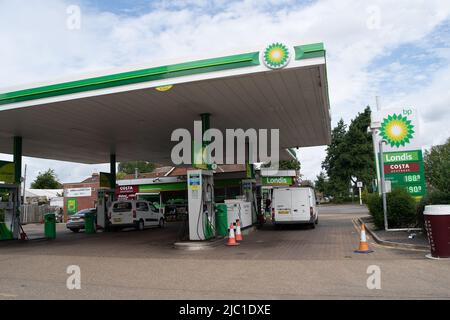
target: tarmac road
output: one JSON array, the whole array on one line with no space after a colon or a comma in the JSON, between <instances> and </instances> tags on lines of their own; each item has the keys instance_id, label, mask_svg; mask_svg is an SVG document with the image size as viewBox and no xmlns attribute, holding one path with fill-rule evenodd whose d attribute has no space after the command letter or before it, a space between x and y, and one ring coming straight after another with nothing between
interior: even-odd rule
<instances>
[{"instance_id":1,"label":"tarmac road","mask_svg":"<svg viewBox=\"0 0 450 320\"><path fill-rule=\"evenodd\" d=\"M66 233L55 241L15 242L4 242L0 244L0 299L241 299L450 299L450 261L431 261L424 257L426 252L386 248L370 243L375 252L369 255L360 255L353 252L358 246L359 236L351 219L368 213L359 206L321 206L319 226L315 229L292 227L276 230L269 226L245 236L244 241L239 247L227 247L222 245L210 250L194 252L173 249L173 243L179 230L180 224L170 224L164 229L153 228L141 232L131 231L90 235ZM78 265L81 270L81 290L70 290L65 286L68 276L66 272L68 265ZM378 266L381 271L381 290L369 290L366 285L368 277L367 268L372 265Z\"/></svg>"}]
</instances>

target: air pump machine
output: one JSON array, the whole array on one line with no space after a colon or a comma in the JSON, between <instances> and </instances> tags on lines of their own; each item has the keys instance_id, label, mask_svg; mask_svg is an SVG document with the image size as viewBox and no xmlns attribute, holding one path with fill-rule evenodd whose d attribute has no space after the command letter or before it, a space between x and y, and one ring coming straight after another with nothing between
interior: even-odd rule
<instances>
[{"instance_id":1,"label":"air pump machine","mask_svg":"<svg viewBox=\"0 0 450 320\"><path fill-rule=\"evenodd\" d=\"M188 194L189 233L189 238L191 241L212 239L215 235L215 223L214 200L214 191L213 172L209 170L188 170L187 174Z\"/></svg>"}]
</instances>

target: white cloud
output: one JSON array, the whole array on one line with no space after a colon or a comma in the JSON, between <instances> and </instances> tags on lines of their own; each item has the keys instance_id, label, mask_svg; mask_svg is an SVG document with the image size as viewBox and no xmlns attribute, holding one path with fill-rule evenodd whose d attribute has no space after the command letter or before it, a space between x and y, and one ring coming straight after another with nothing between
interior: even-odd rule
<instances>
[{"instance_id":1,"label":"white cloud","mask_svg":"<svg viewBox=\"0 0 450 320\"><path fill-rule=\"evenodd\" d=\"M381 73L374 73L370 66L374 59L389 55L391 51L401 45L418 42L429 34L438 24L449 18L450 8L446 0L413 1L409 0L374 0L369 2L344 0L325 0L306 5L290 0L283 1L267 0L227 1L217 0L212 3L208 1L165 1L153 3L153 8L160 9L130 16L103 11L82 5L82 22L80 31L66 29L67 6L78 1L49 0L45 1L30 1L2 0L0 4L0 38L2 42L0 53L0 87L57 78L82 72L172 58L216 53L250 45L263 45L274 40L280 40L290 43L324 42L328 52L329 83L333 122L342 117L347 121L366 105L373 102L375 95L379 94L380 82L390 81L388 71L394 77L400 78L408 73L409 65L393 64ZM433 116L439 110L444 111L448 98L441 90L448 91L441 83L449 79L443 73L433 75L426 90L419 92L407 89L399 94L392 93L392 99L397 103L409 103L425 109L423 113L425 122L433 123L433 128L441 128L442 136L436 136L432 143L442 142L448 132L446 122ZM96 167L80 166L75 170L73 165L26 159L33 173L53 166L63 181L76 180L89 175ZM303 165L305 177L312 179L318 173L324 152L306 150L313 156L304 156ZM373 11L367 8L379 8L379 29L371 29L366 26L373 18ZM442 48L434 53L442 58L449 59L448 48Z\"/></svg>"}]
</instances>

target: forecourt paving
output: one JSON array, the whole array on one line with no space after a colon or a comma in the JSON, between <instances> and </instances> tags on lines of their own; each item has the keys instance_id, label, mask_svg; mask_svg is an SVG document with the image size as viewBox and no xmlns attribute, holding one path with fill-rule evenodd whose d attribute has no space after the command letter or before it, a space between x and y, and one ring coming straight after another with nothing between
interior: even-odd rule
<instances>
[{"instance_id":1,"label":"forecourt paving","mask_svg":"<svg viewBox=\"0 0 450 320\"><path fill-rule=\"evenodd\" d=\"M53 242L36 242L13 245L0 245L0 299L50 298L55 299L130 299L137 298L160 299L231 299L235 298L258 299L382 299L450 299L450 285L449 262L425 260L424 251L411 251L386 248L370 243L375 252L369 255L358 255L353 253L358 243L358 234L352 221L356 217L366 215L367 211L357 206L341 206L322 206L319 226L315 230L291 227L276 231L268 225L262 230L251 232L239 247L233 248L222 246L207 251L189 252L173 249L172 244L179 228L178 224L169 224L166 230L150 229L143 232L124 232L100 234L89 236L82 234L69 234ZM66 285L68 265L79 265L81 269L81 290L67 290ZM381 268L381 290L369 290L366 285L368 276L366 268L374 264Z\"/></svg>"}]
</instances>

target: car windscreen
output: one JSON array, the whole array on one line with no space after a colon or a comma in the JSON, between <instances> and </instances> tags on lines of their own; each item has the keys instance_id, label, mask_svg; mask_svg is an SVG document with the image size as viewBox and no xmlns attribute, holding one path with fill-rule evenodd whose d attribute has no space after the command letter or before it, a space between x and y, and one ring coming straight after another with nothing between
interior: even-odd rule
<instances>
[{"instance_id":1,"label":"car windscreen","mask_svg":"<svg viewBox=\"0 0 450 320\"><path fill-rule=\"evenodd\" d=\"M113 205L113 212L128 212L132 210L132 203L130 202L118 202Z\"/></svg>"}]
</instances>

